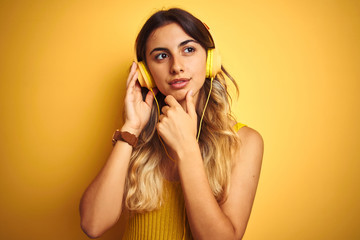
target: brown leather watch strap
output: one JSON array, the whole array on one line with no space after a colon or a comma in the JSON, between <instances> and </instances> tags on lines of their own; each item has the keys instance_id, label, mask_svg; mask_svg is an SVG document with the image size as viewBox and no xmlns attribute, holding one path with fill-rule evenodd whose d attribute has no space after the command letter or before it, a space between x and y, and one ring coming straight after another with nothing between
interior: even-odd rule
<instances>
[{"instance_id":1,"label":"brown leather watch strap","mask_svg":"<svg viewBox=\"0 0 360 240\"><path fill-rule=\"evenodd\" d=\"M135 135L125 131L120 131L118 128L114 133L112 138L113 146L115 145L118 140L126 142L133 147L135 147L137 143L138 139Z\"/></svg>"}]
</instances>

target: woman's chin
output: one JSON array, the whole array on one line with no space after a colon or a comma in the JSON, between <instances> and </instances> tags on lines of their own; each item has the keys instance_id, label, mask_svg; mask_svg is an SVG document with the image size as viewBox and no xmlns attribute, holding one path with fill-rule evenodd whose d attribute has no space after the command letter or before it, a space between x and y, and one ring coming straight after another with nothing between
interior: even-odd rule
<instances>
[{"instance_id":1,"label":"woman's chin","mask_svg":"<svg viewBox=\"0 0 360 240\"><path fill-rule=\"evenodd\" d=\"M179 90L170 92L165 96L171 95L175 98L178 103L184 107L185 105L186 107L186 97L188 93L191 90L187 88L186 88ZM197 94L194 94L194 101L197 97Z\"/></svg>"},{"instance_id":2,"label":"woman's chin","mask_svg":"<svg viewBox=\"0 0 360 240\"><path fill-rule=\"evenodd\" d=\"M172 95L178 102L182 102L182 101L186 100L186 95L188 91L184 89L174 92L169 93L169 95Z\"/></svg>"},{"instance_id":3,"label":"woman's chin","mask_svg":"<svg viewBox=\"0 0 360 240\"><path fill-rule=\"evenodd\" d=\"M181 104L182 102L186 102L186 94L182 94L181 96L180 94L173 97L177 100L177 102Z\"/></svg>"}]
</instances>

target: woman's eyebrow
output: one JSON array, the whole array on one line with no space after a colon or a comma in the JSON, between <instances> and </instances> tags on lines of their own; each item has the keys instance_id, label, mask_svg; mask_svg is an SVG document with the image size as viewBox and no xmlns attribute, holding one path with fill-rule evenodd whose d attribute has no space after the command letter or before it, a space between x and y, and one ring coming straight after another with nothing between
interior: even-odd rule
<instances>
[{"instance_id":1,"label":"woman's eyebrow","mask_svg":"<svg viewBox=\"0 0 360 240\"><path fill-rule=\"evenodd\" d=\"M186 40L182 42L177 46L180 47L181 47L185 45L190 42L199 43L197 41L193 39L188 39L190 40Z\"/></svg>"},{"instance_id":2,"label":"woman's eyebrow","mask_svg":"<svg viewBox=\"0 0 360 240\"><path fill-rule=\"evenodd\" d=\"M160 48L155 48L148 54L150 55L155 51L164 51L168 52L170 51L166 48L164 48L158 47Z\"/></svg>"},{"instance_id":3,"label":"woman's eyebrow","mask_svg":"<svg viewBox=\"0 0 360 240\"><path fill-rule=\"evenodd\" d=\"M193 42L198 44L198 41L197 41L193 39L188 39L190 40L186 40L182 42L178 45L179 48L189 43L189 42ZM150 56L153 52L158 51L162 51L169 52L169 49L160 47L156 48L154 48L149 54Z\"/></svg>"}]
</instances>

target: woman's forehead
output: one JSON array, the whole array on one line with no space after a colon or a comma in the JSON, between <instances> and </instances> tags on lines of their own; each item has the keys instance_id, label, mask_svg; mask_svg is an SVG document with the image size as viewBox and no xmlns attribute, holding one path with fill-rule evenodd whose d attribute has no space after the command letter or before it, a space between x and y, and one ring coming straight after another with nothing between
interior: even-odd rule
<instances>
[{"instance_id":1,"label":"woman's forehead","mask_svg":"<svg viewBox=\"0 0 360 240\"><path fill-rule=\"evenodd\" d=\"M165 25L158 28L153 31L149 36L146 43L147 47L147 49L154 47L170 47L179 45L182 42L186 40L193 39L193 38L186 33L182 28L181 26L176 23L171 23L166 25Z\"/></svg>"}]
</instances>

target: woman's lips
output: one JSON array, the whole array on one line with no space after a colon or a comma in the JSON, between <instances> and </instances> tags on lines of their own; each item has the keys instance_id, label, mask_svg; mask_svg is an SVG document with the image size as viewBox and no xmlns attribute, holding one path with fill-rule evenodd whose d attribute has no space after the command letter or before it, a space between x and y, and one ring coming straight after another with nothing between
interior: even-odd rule
<instances>
[{"instance_id":1,"label":"woman's lips","mask_svg":"<svg viewBox=\"0 0 360 240\"><path fill-rule=\"evenodd\" d=\"M169 83L171 87L175 89L179 89L183 88L189 83L190 79L186 78L181 78L179 79L175 79L173 80Z\"/></svg>"}]
</instances>

